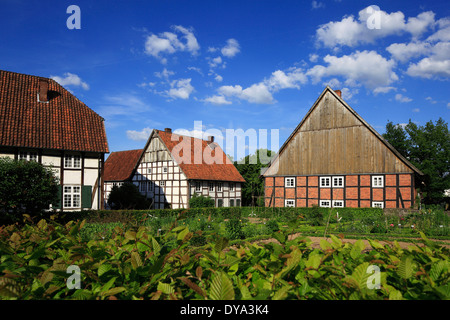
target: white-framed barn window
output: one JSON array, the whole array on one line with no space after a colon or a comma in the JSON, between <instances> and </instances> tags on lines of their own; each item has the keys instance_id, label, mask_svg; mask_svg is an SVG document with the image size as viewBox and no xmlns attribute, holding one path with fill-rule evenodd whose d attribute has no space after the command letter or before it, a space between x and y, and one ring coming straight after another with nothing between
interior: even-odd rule
<instances>
[{"instance_id":1,"label":"white-framed barn window","mask_svg":"<svg viewBox=\"0 0 450 320\"><path fill-rule=\"evenodd\" d=\"M222 191L223 185L222 183L217 183L217 191L220 192Z\"/></svg>"},{"instance_id":2,"label":"white-framed barn window","mask_svg":"<svg viewBox=\"0 0 450 320\"><path fill-rule=\"evenodd\" d=\"M81 156L79 155L74 155L66 154L64 157L64 167L67 168L81 168Z\"/></svg>"},{"instance_id":3,"label":"white-framed barn window","mask_svg":"<svg viewBox=\"0 0 450 320\"><path fill-rule=\"evenodd\" d=\"M64 186L63 189L63 204L64 208L80 208L81 206L81 187L79 186Z\"/></svg>"},{"instance_id":4,"label":"white-framed barn window","mask_svg":"<svg viewBox=\"0 0 450 320\"><path fill-rule=\"evenodd\" d=\"M320 200L319 206L322 207L331 207L331 201L329 200Z\"/></svg>"},{"instance_id":5,"label":"white-framed barn window","mask_svg":"<svg viewBox=\"0 0 450 320\"><path fill-rule=\"evenodd\" d=\"M230 183L229 186L229 191L234 191L235 189L235 183Z\"/></svg>"},{"instance_id":6,"label":"white-framed barn window","mask_svg":"<svg viewBox=\"0 0 450 320\"><path fill-rule=\"evenodd\" d=\"M333 207L342 208L344 207L344 201L342 200L334 200L333 199L332 204Z\"/></svg>"},{"instance_id":7,"label":"white-framed barn window","mask_svg":"<svg viewBox=\"0 0 450 320\"><path fill-rule=\"evenodd\" d=\"M384 187L384 177L382 176L372 176L372 187Z\"/></svg>"},{"instance_id":8,"label":"white-framed barn window","mask_svg":"<svg viewBox=\"0 0 450 320\"><path fill-rule=\"evenodd\" d=\"M161 180L159 185L161 186L165 186L165 181L162 180L162 182Z\"/></svg>"},{"instance_id":9,"label":"white-framed barn window","mask_svg":"<svg viewBox=\"0 0 450 320\"><path fill-rule=\"evenodd\" d=\"M152 168L147 168L147 174L151 174L152 172Z\"/></svg>"},{"instance_id":10,"label":"white-framed barn window","mask_svg":"<svg viewBox=\"0 0 450 320\"><path fill-rule=\"evenodd\" d=\"M211 182L209 184L209 191L214 191L214 184L215 183Z\"/></svg>"},{"instance_id":11,"label":"white-framed barn window","mask_svg":"<svg viewBox=\"0 0 450 320\"><path fill-rule=\"evenodd\" d=\"M336 177L332 177L332 184L333 188L343 188L344 186L344 177L342 176L334 176Z\"/></svg>"},{"instance_id":12,"label":"white-framed barn window","mask_svg":"<svg viewBox=\"0 0 450 320\"><path fill-rule=\"evenodd\" d=\"M285 207L295 207L295 200L290 199L286 199L288 200L285 200Z\"/></svg>"},{"instance_id":13,"label":"white-framed barn window","mask_svg":"<svg viewBox=\"0 0 450 320\"><path fill-rule=\"evenodd\" d=\"M195 191L197 192L201 192L202 182L200 181L196 181L195 184Z\"/></svg>"},{"instance_id":14,"label":"white-framed barn window","mask_svg":"<svg viewBox=\"0 0 450 320\"><path fill-rule=\"evenodd\" d=\"M295 178L293 177L286 177L285 180L285 187L295 187Z\"/></svg>"},{"instance_id":15,"label":"white-framed barn window","mask_svg":"<svg viewBox=\"0 0 450 320\"><path fill-rule=\"evenodd\" d=\"M36 152L31 151L31 152L24 151L20 151L19 154L19 160L34 161L36 162L38 159L38 153Z\"/></svg>"},{"instance_id":16,"label":"white-framed barn window","mask_svg":"<svg viewBox=\"0 0 450 320\"><path fill-rule=\"evenodd\" d=\"M319 182L319 184L321 188L326 187L330 187L331 185L331 177L320 177Z\"/></svg>"},{"instance_id":17,"label":"white-framed barn window","mask_svg":"<svg viewBox=\"0 0 450 320\"><path fill-rule=\"evenodd\" d=\"M372 207L377 208L384 208L384 203L382 202L374 202L376 201L372 202Z\"/></svg>"},{"instance_id":18,"label":"white-framed barn window","mask_svg":"<svg viewBox=\"0 0 450 320\"><path fill-rule=\"evenodd\" d=\"M167 167L163 167L163 173L167 173L168 172L168 168Z\"/></svg>"}]
</instances>

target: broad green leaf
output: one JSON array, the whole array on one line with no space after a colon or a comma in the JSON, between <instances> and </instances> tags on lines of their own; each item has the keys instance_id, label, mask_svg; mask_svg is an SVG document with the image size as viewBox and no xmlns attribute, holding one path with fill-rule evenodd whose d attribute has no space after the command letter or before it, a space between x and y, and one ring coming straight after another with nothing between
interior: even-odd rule
<instances>
[{"instance_id":1,"label":"broad green leaf","mask_svg":"<svg viewBox=\"0 0 450 320\"><path fill-rule=\"evenodd\" d=\"M369 264L368 262L364 262L355 268L352 273L352 278L353 278L360 289L360 290L367 289L367 280L369 276L367 272L367 267L368 269Z\"/></svg>"},{"instance_id":2,"label":"broad green leaf","mask_svg":"<svg viewBox=\"0 0 450 320\"><path fill-rule=\"evenodd\" d=\"M433 281L437 281L442 273L448 271L449 266L449 262L444 260L442 260L440 261L432 264L430 272L430 276Z\"/></svg>"},{"instance_id":3,"label":"broad green leaf","mask_svg":"<svg viewBox=\"0 0 450 320\"><path fill-rule=\"evenodd\" d=\"M401 260L398 268L397 271L398 274L401 278L406 279L410 278L413 274L413 270L412 257L410 256L403 256Z\"/></svg>"},{"instance_id":4,"label":"broad green leaf","mask_svg":"<svg viewBox=\"0 0 450 320\"><path fill-rule=\"evenodd\" d=\"M214 248L214 249L216 252L220 252L227 247L229 242L228 238L224 237L219 237L215 243Z\"/></svg>"},{"instance_id":5,"label":"broad green leaf","mask_svg":"<svg viewBox=\"0 0 450 320\"><path fill-rule=\"evenodd\" d=\"M177 238L177 240L183 240L189 232L189 228L186 226L182 231L178 233Z\"/></svg>"},{"instance_id":6,"label":"broad green leaf","mask_svg":"<svg viewBox=\"0 0 450 320\"><path fill-rule=\"evenodd\" d=\"M152 239L152 244L153 250L155 255L158 255L161 249L161 247L157 241L153 236Z\"/></svg>"},{"instance_id":7,"label":"broad green leaf","mask_svg":"<svg viewBox=\"0 0 450 320\"><path fill-rule=\"evenodd\" d=\"M106 263L99 265L98 271L97 273L99 277L106 273L107 272L112 269L112 265L107 263Z\"/></svg>"},{"instance_id":8,"label":"broad green leaf","mask_svg":"<svg viewBox=\"0 0 450 320\"><path fill-rule=\"evenodd\" d=\"M128 290L124 287L115 287L101 293L101 296L105 296L106 297L116 295L122 292Z\"/></svg>"},{"instance_id":9,"label":"broad green leaf","mask_svg":"<svg viewBox=\"0 0 450 320\"><path fill-rule=\"evenodd\" d=\"M157 290L158 290L164 293L165 294L171 294L175 292L175 291L171 285L167 283L158 282Z\"/></svg>"},{"instance_id":10,"label":"broad green leaf","mask_svg":"<svg viewBox=\"0 0 450 320\"><path fill-rule=\"evenodd\" d=\"M324 252L325 251L331 249L332 249L332 247L330 243L325 239L321 239L320 242L320 246Z\"/></svg>"},{"instance_id":11,"label":"broad green leaf","mask_svg":"<svg viewBox=\"0 0 450 320\"><path fill-rule=\"evenodd\" d=\"M337 249L341 247L342 247L342 241L334 235L332 234L331 233L330 237L332 240L332 244L333 248Z\"/></svg>"},{"instance_id":12,"label":"broad green leaf","mask_svg":"<svg viewBox=\"0 0 450 320\"><path fill-rule=\"evenodd\" d=\"M288 295L288 291L290 290L290 286L283 286L283 287L276 291L273 297L271 298L274 300L282 300L286 299Z\"/></svg>"},{"instance_id":13,"label":"broad green leaf","mask_svg":"<svg viewBox=\"0 0 450 320\"><path fill-rule=\"evenodd\" d=\"M136 232L129 230L125 233L124 237L125 235L125 239L130 240L136 240Z\"/></svg>"},{"instance_id":14,"label":"broad green leaf","mask_svg":"<svg viewBox=\"0 0 450 320\"><path fill-rule=\"evenodd\" d=\"M369 239L368 238L369 243L373 249L384 249L383 245L382 245L377 241Z\"/></svg>"},{"instance_id":15,"label":"broad green leaf","mask_svg":"<svg viewBox=\"0 0 450 320\"><path fill-rule=\"evenodd\" d=\"M365 249L365 247L364 242L360 239L354 243L350 252L350 257L351 255L352 259L356 259L361 255L361 251Z\"/></svg>"},{"instance_id":16,"label":"broad green leaf","mask_svg":"<svg viewBox=\"0 0 450 320\"><path fill-rule=\"evenodd\" d=\"M321 260L321 255L319 254L313 254L311 255L310 255L306 263L306 267L310 267L311 268L316 269L319 267Z\"/></svg>"},{"instance_id":17,"label":"broad green leaf","mask_svg":"<svg viewBox=\"0 0 450 320\"><path fill-rule=\"evenodd\" d=\"M213 300L234 300L235 295L232 282L225 273L221 272L217 272L214 277L211 283L209 297Z\"/></svg>"},{"instance_id":18,"label":"broad green leaf","mask_svg":"<svg viewBox=\"0 0 450 320\"><path fill-rule=\"evenodd\" d=\"M131 254L131 263L134 269L136 269L141 266L143 265L141 258L138 252L134 251Z\"/></svg>"}]
</instances>

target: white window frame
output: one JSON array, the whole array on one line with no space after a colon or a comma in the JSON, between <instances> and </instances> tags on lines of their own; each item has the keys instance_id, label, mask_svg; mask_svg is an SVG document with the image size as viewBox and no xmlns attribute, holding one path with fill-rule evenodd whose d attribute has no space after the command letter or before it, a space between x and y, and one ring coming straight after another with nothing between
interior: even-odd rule
<instances>
[{"instance_id":1,"label":"white window frame","mask_svg":"<svg viewBox=\"0 0 450 320\"><path fill-rule=\"evenodd\" d=\"M372 203L372 207L375 208L382 208L383 210L384 206L384 202L377 201L373 201Z\"/></svg>"},{"instance_id":2,"label":"white window frame","mask_svg":"<svg viewBox=\"0 0 450 320\"><path fill-rule=\"evenodd\" d=\"M152 172L152 168L147 168L147 174L151 174Z\"/></svg>"},{"instance_id":3,"label":"white window frame","mask_svg":"<svg viewBox=\"0 0 450 320\"><path fill-rule=\"evenodd\" d=\"M214 191L214 187L215 187L213 182L209 182L208 189L211 193L212 192Z\"/></svg>"},{"instance_id":4,"label":"white window frame","mask_svg":"<svg viewBox=\"0 0 450 320\"><path fill-rule=\"evenodd\" d=\"M343 208L344 206L344 200L333 200L332 202L332 206L338 208ZM339 203L342 205L335 205Z\"/></svg>"},{"instance_id":5,"label":"white window frame","mask_svg":"<svg viewBox=\"0 0 450 320\"><path fill-rule=\"evenodd\" d=\"M168 173L168 167L163 167L163 173Z\"/></svg>"},{"instance_id":6,"label":"white window frame","mask_svg":"<svg viewBox=\"0 0 450 320\"><path fill-rule=\"evenodd\" d=\"M64 185L63 188L63 207L66 208L81 208L81 186L77 185Z\"/></svg>"},{"instance_id":7,"label":"white window frame","mask_svg":"<svg viewBox=\"0 0 450 320\"><path fill-rule=\"evenodd\" d=\"M223 186L223 184L221 183L217 183L217 190L218 192L222 192Z\"/></svg>"},{"instance_id":8,"label":"white window frame","mask_svg":"<svg viewBox=\"0 0 450 320\"><path fill-rule=\"evenodd\" d=\"M331 186L331 177L319 177L319 187L322 188L330 188ZM324 185L323 181L328 181L327 185Z\"/></svg>"},{"instance_id":9,"label":"white window frame","mask_svg":"<svg viewBox=\"0 0 450 320\"><path fill-rule=\"evenodd\" d=\"M285 177L285 187L291 188L295 187L295 178L293 177Z\"/></svg>"},{"instance_id":10,"label":"white window frame","mask_svg":"<svg viewBox=\"0 0 450 320\"><path fill-rule=\"evenodd\" d=\"M81 168L81 157L80 155L66 154L64 156L64 168L74 168L78 169Z\"/></svg>"},{"instance_id":11,"label":"white window frame","mask_svg":"<svg viewBox=\"0 0 450 320\"><path fill-rule=\"evenodd\" d=\"M230 207L234 207L235 205L235 199L230 199L229 201L229 205Z\"/></svg>"},{"instance_id":12,"label":"white window frame","mask_svg":"<svg viewBox=\"0 0 450 320\"><path fill-rule=\"evenodd\" d=\"M38 160L38 153L34 151L19 151L19 155L18 156L19 160L33 161L37 162Z\"/></svg>"},{"instance_id":13,"label":"white window frame","mask_svg":"<svg viewBox=\"0 0 450 320\"><path fill-rule=\"evenodd\" d=\"M202 182L200 181L196 181L195 184L195 191L197 192L201 192L202 190Z\"/></svg>"},{"instance_id":14,"label":"white window frame","mask_svg":"<svg viewBox=\"0 0 450 320\"><path fill-rule=\"evenodd\" d=\"M165 181L163 180L161 180L159 184L159 186L165 186Z\"/></svg>"},{"instance_id":15,"label":"white window frame","mask_svg":"<svg viewBox=\"0 0 450 320\"><path fill-rule=\"evenodd\" d=\"M220 198L218 199L217 200L217 207L224 207L225 204L224 199ZM221 202L221 205L218 204Z\"/></svg>"},{"instance_id":16,"label":"white window frame","mask_svg":"<svg viewBox=\"0 0 450 320\"><path fill-rule=\"evenodd\" d=\"M343 188L344 186L344 176L333 176L332 179L332 184L333 188ZM335 178L338 182L340 178L341 180L341 184L337 183L336 184Z\"/></svg>"},{"instance_id":17,"label":"white window frame","mask_svg":"<svg viewBox=\"0 0 450 320\"><path fill-rule=\"evenodd\" d=\"M154 185L152 181L148 181L147 184L147 189L149 192L153 192L154 190Z\"/></svg>"},{"instance_id":18,"label":"white window frame","mask_svg":"<svg viewBox=\"0 0 450 320\"><path fill-rule=\"evenodd\" d=\"M384 187L384 177L382 176L372 176L372 188L380 188Z\"/></svg>"},{"instance_id":19,"label":"white window frame","mask_svg":"<svg viewBox=\"0 0 450 320\"><path fill-rule=\"evenodd\" d=\"M285 202L285 207L295 207L295 200L293 199L286 199Z\"/></svg>"},{"instance_id":20,"label":"white window frame","mask_svg":"<svg viewBox=\"0 0 450 320\"><path fill-rule=\"evenodd\" d=\"M234 183L230 183L229 186L229 191L234 191L235 189L235 184Z\"/></svg>"},{"instance_id":21,"label":"white window frame","mask_svg":"<svg viewBox=\"0 0 450 320\"><path fill-rule=\"evenodd\" d=\"M320 200L319 202L319 206L322 207L331 207L331 200ZM326 202L329 204L324 204Z\"/></svg>"}]
</instances>

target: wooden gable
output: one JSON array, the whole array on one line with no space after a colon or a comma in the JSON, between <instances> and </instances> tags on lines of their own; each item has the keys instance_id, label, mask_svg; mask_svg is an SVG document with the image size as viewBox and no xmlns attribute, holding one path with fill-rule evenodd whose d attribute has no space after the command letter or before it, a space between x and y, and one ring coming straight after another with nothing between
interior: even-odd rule
<instances>
[{"instance_id":1,"label":"wooden gable","mask_svg":"<svg viewBox=\"0 0 450 320\"><path fill-rule=\"evenodd\" d=\"M268 176L346 174L377 173L422 173L404 158L330 88L327 86L307 114L281 148L278 155L263 176Z\"/></svg>"}]
</instances>

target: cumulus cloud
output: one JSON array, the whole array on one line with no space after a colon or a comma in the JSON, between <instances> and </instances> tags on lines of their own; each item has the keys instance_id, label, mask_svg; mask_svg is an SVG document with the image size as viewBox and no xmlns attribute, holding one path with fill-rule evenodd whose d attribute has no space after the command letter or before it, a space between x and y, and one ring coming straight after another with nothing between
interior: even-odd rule
<instances>
[{"instance_id":1,"label":"cumulus cloud","mask_svg":"<svg viewBox=\"0 0 450 320\"><path fill-rule=\"evenodd\" d=\"M418 57L423 55L430 51L430 44L423 42L412 42L410 43L394 43L387 47L386 49L391 55L394 59L403 62L409 61L412 58Z\"/></svg>"},{"instance_id":2,"label":"cumulus cloud","mask_svg":"<svg viewBox=\"0 0 450 320\"><path fill-rule=\"evenodd\" d=\"M357 51L349 55L344 55L340 57L329 55L325 56L323 60L328 64L325 66L321 65L317 65L307 71L306 75L312 77L314 83L316 83L325 77L332 76L342 76L345 80L345 85L354 86L361 83L370 89L386 86L399 79L393 69L396 63L392 60L388 60L376 52L366 51Z\"/></svg>"},{"instance_id":3,"label":"cumulus cloud","mask_svg":"<svg viewBox=\"0 0 450 320\"><path fill-rule=\"evenodd\" d=\"M85 90L89 90L89 86L86 82L82 81L80 77L78 75L67 72L68 73L64 73L63 77L57 76L50 76L50 78L54 80L63 86L74 86L83 88Z\"/></svg>"},{"instance_id":4,"label":"cumulus cloud","mask_svg":"<svg viewBox=\"0 0 450 320\"><path fill-rule=\"evenodd\" d=\"M170 89L165 91L166 95L171 98L176 99L188 99L190 95L194 90L194 88L191 84L191 79L189 78L190 79L185 79L173 80L170 84L171 88Z\"/></svg>"},{"instance_id":5,"label":"cumulus cloud","mask_svg":"<svg viewBox=\"0 0 450 320\"><path fill-rule=\"evenodd\" d=\"M395 100L400 102L403 103L411 102L412 100L411 98L404 96L401 94L399 93L395 95Z\"/></svg>"},{"instance_id":6,"label":"cumulus cloud","mask_svg":"<svg viewBox=\"0 0 450 320\"><path fill-rule=\"evenodd\" d=\"M353 46L366 43L372 43L377 39L396 34L409 33L413 38L417 38L434 25L434 13L430 11L420 13L417 17L410 17L405 22L405 16L401 11L390 13L380 10L376 10L375 6L370 6L360 11L357 19L352 15L344 17L339 21L332 21L322 25L316 30L316 41L326 47L345 46Z\"/></svg>"},{"instance_id":7,"label":"cumulus cloud","mask_svg":"<svg viewBox=\"0 0 450 320\"><path fill-rule=\"evenodd\" d=\"M205 98L203 101L207 103L210 103L216 105L228 105L232 103L231 101L226 100L226 98L222 95L213 95L213 96Z\"/></svg>"},{"instance_id":8,"label":"cumulus cloud","mask_svg":"<svg viewBox=\"0 0 450 320\"><path fill-rule=\"evenodd\" d=\"M429 48L430 55L424 58L418 62L410 64L406 72L410 76L430 79L431 78L450 78L450 42L439 42Z\"/></svg>"},{"instance_id":9,"label":"cumulus cloud","mask_svg":"<svg viewBox=\"0 0 450 320\"><path fill-rule=\"evenodd\" d=\"M240 46L237 40L232 38L230 39L228 39L226 44L221 50L222 55L225 56L229 58L233 57L238 53L240 52Z\"/></svg>"},{"instance_id":10,"label":"cumulus cloud","mask_svg":"<svg viewBox=\"0 0 450 320\"><path fill-rule=\"evenodd\" d=\"M145 53L159 59L162 63L166 63L168 61L162 55L168 54L172 54L178 51L186 51L196 56L200 47L195 36L194 37L193 31L182 26L172 26L173 32L163 32L158 35L152 34L148 36L145 42Z\"/></svg>"},{"instance_id":11,"label":"cumulus cloud","mask_svg":"<svg viewBox=\"0 0 450 320\"><path fill-rule=\"evenodd\" d=\"M147 127L145 128L144 128L140 131L132 130L128 130L127 129L126 134L129 140L130 139L136 141L146 141L149 137L152 131L152 129Z\"/></svg>"}]
</instances>

